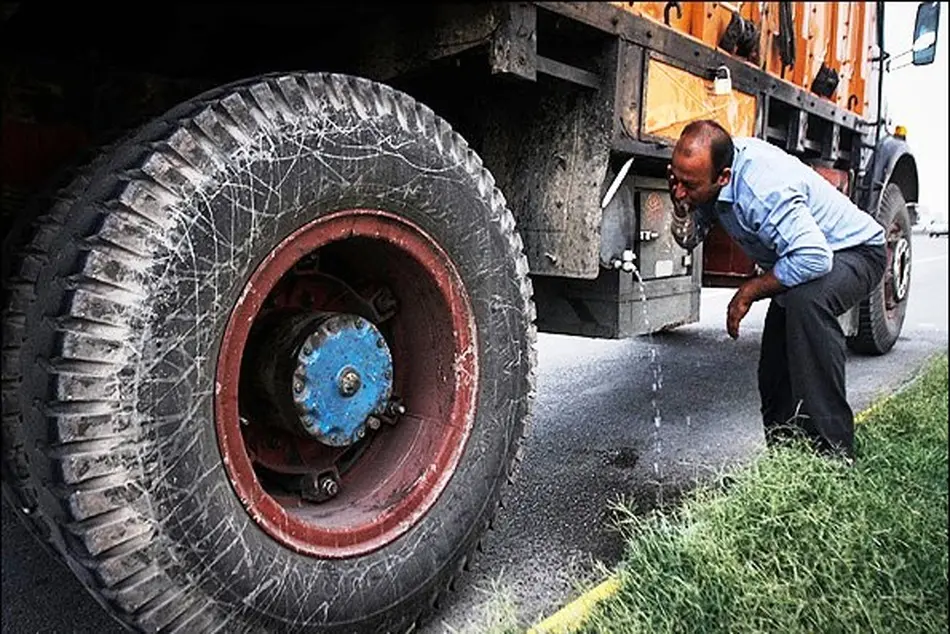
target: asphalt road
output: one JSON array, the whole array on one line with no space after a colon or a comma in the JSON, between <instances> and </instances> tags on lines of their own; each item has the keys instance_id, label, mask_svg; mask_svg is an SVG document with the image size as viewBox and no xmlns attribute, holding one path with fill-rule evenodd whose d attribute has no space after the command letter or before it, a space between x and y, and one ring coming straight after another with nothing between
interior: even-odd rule
<instances>
[{"instance_id":1,"label":"asphalt road","mask_svg":"<svg viewBox=\"0 0 950 634\"><path fill-rule=\"evenodd\" d=\"M613 565L622 553L622 538L611 526L609 505L622 497L643 508L674 495L686 483L751 459L763 446L755 378L758 349L766 303L758 303L743 322L739 341L729 340L724 327L725 309L733 291L707 288L703 293L701 321L663 335L616 342L550 335L539 337L539 382L534 421L528 437L524 462L508 504L485 542L485 550L422 633L486 632L494 616L509 610L525 625L551 612L576 595L579 581L598 576L598 564ZM123 631L95 602L64 567L34 543L4 502L2 512L2 632L11 634L89 632L109 634ZM913 274L910 303L901 339L890 353L882 357L849 357L847 372L849 398L856 411L907 382L930 354L948 349L948 239L914 235ZM654 393L654 369L662 377Z\"/></svg>"}]
</instances>

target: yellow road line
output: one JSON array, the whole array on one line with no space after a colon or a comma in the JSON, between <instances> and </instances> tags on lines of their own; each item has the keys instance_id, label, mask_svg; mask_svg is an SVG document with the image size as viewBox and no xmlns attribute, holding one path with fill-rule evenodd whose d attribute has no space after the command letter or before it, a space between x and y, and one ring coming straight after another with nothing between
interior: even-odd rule
<instances>
[{"instance_id":1,"label":"yellow road line","mask_svg":"<svg viewBox=\"0 0 950 634\"><path fill-rule=\"evenodd\" d=\"M616 593L619 588L619 580L615 574L562 608L557 612L530 629L527 634L568 634L576 630L585 620L596 603Z\"/></svg>"},{"instance_id":2,"label":"yellow road line","mask_svg":"<svg viewBox=\"0 0 950 634\"><path fill-rule=\"evenodd\" d=\"M593 588L566 605L556 612L528 630L527 634L570 634L578 629L586 620L594 606L602 600L615 594L621 585L615 573ZM873 403L869 407L855 415L854 422L858 424L864 423L868 417L877 411L893 397L889 395Z\"/></svg>"},{"instance_id":3,"label":"yellow road line","mask_svg":"<svg viewBox=\"0 0 950 634\"><path fill-rule=\"evenodd\" d=\"M888 395L873 403L867 408L856 414L854 418L854 422L856 425L865 422L871 415L875 413L889 401L892 397L892 395Z\"/></svg>"}]
</instances>

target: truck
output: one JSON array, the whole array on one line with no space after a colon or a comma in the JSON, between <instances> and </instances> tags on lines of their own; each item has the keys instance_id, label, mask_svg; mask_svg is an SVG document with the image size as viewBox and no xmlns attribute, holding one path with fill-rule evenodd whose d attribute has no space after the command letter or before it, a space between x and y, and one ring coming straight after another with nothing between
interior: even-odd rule
<instances>
[{"instance_id":1,"label":"truck","mask_svg":"<svg viewBox=\"0 0 950 634\"><path fill-rule=\"evenodd\" d=\"M916 160L903 136L889 133L881 108L890 58L883 43L884 3L748 2L173 4L131 6L87 3L2 4L3 140L2 478L4 498L30 530L122 625L143 632L404 632L426 619L470 563L515 477L534 397L537 331L603 338L633 337L697 321L704 287L735 287L758 272L725 233L715 231L690 254L672 240L666 170L679 131L694 119L713 118L733 134L765 138L814 167L886 229L889 256L883 283L839 321L854 352L884 355L898 340L909 295L911 256L909 209L920 200ZM911 60L918 65L934 61L940 4L926 1L918 6Z\"/></svg>"}]
</instances>

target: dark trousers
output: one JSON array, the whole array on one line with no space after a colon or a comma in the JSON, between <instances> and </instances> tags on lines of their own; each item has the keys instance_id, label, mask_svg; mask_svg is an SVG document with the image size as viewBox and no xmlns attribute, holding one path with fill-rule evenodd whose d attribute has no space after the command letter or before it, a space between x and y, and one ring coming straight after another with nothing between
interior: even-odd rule
<instances>
[{"instance_id":1,"label":"dark trousers","mask_svg":"<svg viewBox=\"0 0 950 634\"><path fill-rule=\"evenodd\" d=\"M838 317L866 297L881 281L886 264L886 247L863 245L834 253L832 270L824 276L792 288L770 301L762 338L758 377L766 439L771 443L789 435L802 432L822 450L852 457L854 432L853 413L846 399L845 374L846 342Z\"/></svg>"}]
</instances>

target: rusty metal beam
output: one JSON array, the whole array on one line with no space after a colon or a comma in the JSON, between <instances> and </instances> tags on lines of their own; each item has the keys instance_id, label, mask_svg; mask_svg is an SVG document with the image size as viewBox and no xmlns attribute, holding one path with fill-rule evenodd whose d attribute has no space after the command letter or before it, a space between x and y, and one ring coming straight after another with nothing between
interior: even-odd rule
<instances>
[{"instance_id":1,"label":"rusty metal beam","mask_svg":"<svg viewBox=\"0 0 950 634\"><path fill-rule=\"evenodd\" d=\"M601 79L597 74L541 56L537 56L537 71L576 84L596 89L600 87L601 83Z\"/></svg>"}]
</instances>

